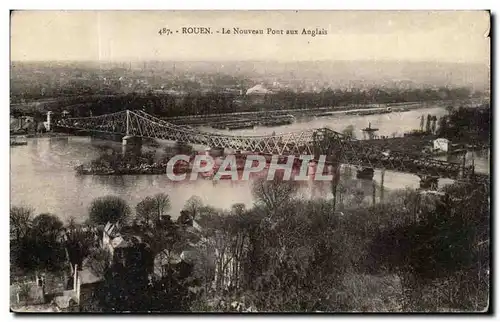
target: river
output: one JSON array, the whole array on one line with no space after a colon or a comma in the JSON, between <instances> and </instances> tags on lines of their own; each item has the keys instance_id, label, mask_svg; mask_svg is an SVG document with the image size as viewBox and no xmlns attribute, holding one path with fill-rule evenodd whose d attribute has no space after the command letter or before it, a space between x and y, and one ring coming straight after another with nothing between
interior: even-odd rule
<instances>
[{"instance_id":1,"label":"river","mask_svg":"<svg viewBox=\"0 0 500 322\"><path fill-rule=\"evenodd\" d=\"M122 146L118 143L105 142L87 137L71 137L66 139L48 138L38 138L28 139L28 145L11 147L10 151L11 165L11 205L16 206L25 205L33 208L36 213L52 213L64 220L74 217L82 221L87 218L89 205L94 198L107 195L117 195L126 200L132 208L145 197L161 192L169 195L171 200L171 215L175 219L187 200L194 195L200 196L204 203L215 207L228 209L233 203L243 203L248 206L252 206L251 182L220 181L215 183L209 180L203 180L183 182L170 182L166 175L88 176L76 176L74 169L76 165L90 161L98 156L104 143L119 150ZM229 132L235 135L263 135L303 130L328 126L340 132L349 125L354 125L357 138L362 138L361 129L367 127L370 121L372 128L379 128L379 135L390 136L419 128L421 115L433 114L439 117L447 113L444 109L436 107L395 113L365 116L331 116L299 121L290 125L272 128L257 128L253 130L241 130ZM419 186L419 178L415 175L386 171L384 185L388 190L409 187L415 188ZM478 171L489 172L489 153L475 153L468 156L468 164L473 158ZM375 182L379 184L381 172L375 171ZM310 188L305 188L302 192L305 197L310 196ZM451 180L440 180L440 185L448 183Z\"/></svg>"}]
</instances>

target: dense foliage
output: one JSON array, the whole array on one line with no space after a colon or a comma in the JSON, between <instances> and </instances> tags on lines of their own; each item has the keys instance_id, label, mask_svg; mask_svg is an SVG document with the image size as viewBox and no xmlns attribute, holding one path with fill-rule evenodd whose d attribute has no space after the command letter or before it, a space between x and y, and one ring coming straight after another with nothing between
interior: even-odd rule
<instances>
[{"instance_id":1,"label":"dense foliage","mask_svg":"<svg viewBox=\"0 0 500 322\"><path fill-rule=\"evenodd\" d=\"M60 234L63 224L56 216L48 214L40 214L34 218L32 209L22 207L12 207L10 211L11 252L11 267L13 272L24 273L43 271L55 271L64 268L66 255L60 241Z\"/></svg>"},{"instance_id":2,"label":"dense foliage","mask_svg":"<svg viewBox=\"0 0 500 322\"><path fill-rule=\"evenodd\" d=\"M104 279L95 291L93 306L85 306L83 310L112 311L229 311L237 310L276 311L399 311L485 310L489 305L489 236L490 212L489 185L455 184L447 187L439 194L424 194L410 189L388 193L385 202L367 205L351 191L350 182L344 177L339 184L337 205L326 199L306 200L301 198L296 186L278 180L256 182L253 190L256 203L251 209L237 203L230 210L220 210L204 205L199 197L190 198L176 222L169 215L169 197L164 194L147 197L136 206L135 220L122 227L122 232L134 236L139 236L125 261L111 265L105 252L84 236L74 233L68 240L81 242L74 244L57 239L63 225L55 216L43 214L33 219L29 209L15 207L11 208L11 237L13 264L27 270L54 270L63 268L64 260L63 251L70 245L79 245L81 261ZM129 212L127 203L115 197L102 197L93 203L89 213L101 223L110 218L101 214L113 214L113 219ZM159 276L149 281L153 259L156 273L158 259L165 263ZM180 259L179 254L196 247L196 260ZM198 231L191 229L195 222L204 229ZM71 220L67 227L77 225Z\"/></svg>"},{"instance_id":3,"label":"dense foliage","mask_svg":"<svg viewBox=\"0 0 500 322\"><path fill-rule=\"evenodd\" d=\"M491 113L490 104L474 108L469 108L461 107L457 109L450 108L448 109L449 113L441 118L439 121L438 135L453 140L461 140L465 139L472 143L489 143L491 132Z\"/></svg>"},{"instance_id":4,"label":"dense foliage","mask_svg":"<svg viewBox=\"0 0 500 322\"><path fill-rule=\"evenodd\" d=\"M281 207L287 210L271 220L260 208L251 209L239 215L226 216L218 221L211 218L205 220L210 223L217 223L227 234L226 250L236 251L235 257L241 262L241 267L231 281L229 289L233 289L233 295L256 307L260 311L305 311L322 310L329 311L360 310L379 311L456 309L461 310L482 310L488 306L488 277L489 195L488 187L451 186L443 197L427 197L408 191L398 197L392 196L392 202L368 207L351 207L340 213L333 213L331 204L325 201L309 201L295 200ZM449 294L450 290L443 287L447 282L459 296ZM382 301L384 305L377 305L376 301ZM237 247L244 240L244 247Z\"/></svg>"}]
</instances>

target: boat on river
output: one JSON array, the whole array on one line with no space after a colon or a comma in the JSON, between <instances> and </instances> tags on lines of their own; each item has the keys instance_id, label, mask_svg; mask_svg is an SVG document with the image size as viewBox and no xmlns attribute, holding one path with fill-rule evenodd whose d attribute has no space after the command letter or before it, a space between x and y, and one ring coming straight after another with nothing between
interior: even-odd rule
<instances>
[{"instance_id":1,"label":"boat on river","mask_svg":"<svg viewBox=\"0 0 500 322\"><path fill-rule=\"evenodd\" d=\"M370 125L366 128L362 129L363 132L372 133L376 132L380 129L376 128L372 128L371 125L371 123L368 124Z\"/></svg>"}]
</instances>

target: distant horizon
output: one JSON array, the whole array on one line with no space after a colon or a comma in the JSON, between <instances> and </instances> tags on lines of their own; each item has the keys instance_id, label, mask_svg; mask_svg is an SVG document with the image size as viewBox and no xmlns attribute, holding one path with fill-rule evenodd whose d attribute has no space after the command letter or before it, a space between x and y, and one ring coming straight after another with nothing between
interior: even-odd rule
<instances>
[{"instance_id":1,"label":"distant horizon","mask_svg":"<svg viewBox=\"0 0 500 322\"><path fill-rule=\"evenodd\" d=\"M165 74L197 74L224 75L250 77L266 77L272 80L287 78L300 79L314 79L332 82L331 86L347 86L351 83L360 81L382 85L386 82L410 81L416 84L435 86L464 86L478 89L491 87L491 64L472 62L457 62L382 60L299 60L293 61L259 60L156 60L114 61L103 61L77 60L11 61L10 71L13 78L18 74L29 73L38 69L47 71L49 69L70 71L75 70L86 70L90 72L111 72L120 70L134 72L141 71L158 75Z\"/></svg>"}]
</instances>

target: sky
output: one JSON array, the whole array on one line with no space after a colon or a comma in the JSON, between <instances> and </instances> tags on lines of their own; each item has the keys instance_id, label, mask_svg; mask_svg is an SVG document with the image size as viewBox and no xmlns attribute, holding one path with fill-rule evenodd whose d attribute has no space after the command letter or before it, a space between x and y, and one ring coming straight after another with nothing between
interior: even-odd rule
<instances>
[{"instance_id":1,"label":"sky","mask_svg":"<svg viewBox=\"0 0 500 322\"><path fill-rule=\"evenodd\" d=\"M438 12L414 11L336 11L173 11L14 11L11 16L11 60L16 61L140 61L148 60L187 61L259 60L268 61L361 60L390 60L489 64L490 51L489 28L489 14L485 11L442 11ZM283 29L325 29L328 34L314 37L306 35L224 35L216 32L222 28L231 29L235 27L246 29ZM182 27L209 27L214 34L196 35L182 34ZM180 31L171 35L159 35L158 31L163 27Z\"/></svg>"}]
</instances>

